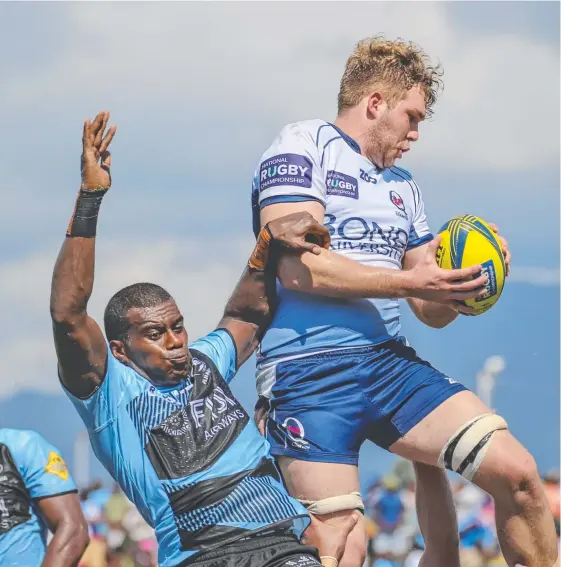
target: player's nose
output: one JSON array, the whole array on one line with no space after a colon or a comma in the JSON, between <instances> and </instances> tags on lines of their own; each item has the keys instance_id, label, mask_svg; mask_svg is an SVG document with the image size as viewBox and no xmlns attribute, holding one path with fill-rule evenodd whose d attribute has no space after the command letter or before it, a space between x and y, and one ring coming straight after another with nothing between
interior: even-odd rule
<instances>
[{"instance_id":1,"label":"player's nose","mask_svg":"<svg viewBox=\"0 0 561 567\"><path fill-rule=\"evenodd\" d=\"M413 130L409 132L406 138L408 140L412 142L414 142L418 140L419 138L419 132L417 131L413 131Z\"/></svg>"}]
</instances>

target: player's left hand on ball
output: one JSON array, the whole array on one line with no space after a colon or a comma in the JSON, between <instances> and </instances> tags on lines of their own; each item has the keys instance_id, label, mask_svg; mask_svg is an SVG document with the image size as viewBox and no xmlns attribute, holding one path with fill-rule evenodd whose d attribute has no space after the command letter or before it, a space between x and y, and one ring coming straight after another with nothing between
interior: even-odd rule
<instances>
[{"instance_id":1,"label":"player's left hand on ball","mask_svg":"<svg viewBox=\"0 0 561 567\"><path fill-rule=\"evenodd\" d=\"M311 523L304 534L303 543L317 548L319 552L320 556L328 556L333 557L340 561L344 553L347 539L359 520L360 516L358 512L355 512L343 522L335 525L329 524L317 518L310 513Z\"/></svg>"},{"instance_id":2,"label":"player's left hand on ball","mask_svg":"<svg viewBox=\"0 0 561 567\"><path fill-rule=\"evenodd\" d=\"M499 230L497 225L493 223L489 223L489 225L496 235L501 244L502 251L505 259L506 271L507 277L510 273L511 259L512 257L509 248L508 241L503 236L499 234Z\"/></svg>"},{"instance_id":3,"label":"player's left hand on ball","mask_svg":"<svg viewBox=\"0 0 561 567\"><path fill-rule=\"evenodd\" d=\"M281 217L270 222L267 225L275 241L283 246L300 251L309 251L317 255L321 253L321 248L328 249L330 244L330 234L328 229L314 219L312 215L307 212L297 212Z\"/></svg>"}]
</instances>

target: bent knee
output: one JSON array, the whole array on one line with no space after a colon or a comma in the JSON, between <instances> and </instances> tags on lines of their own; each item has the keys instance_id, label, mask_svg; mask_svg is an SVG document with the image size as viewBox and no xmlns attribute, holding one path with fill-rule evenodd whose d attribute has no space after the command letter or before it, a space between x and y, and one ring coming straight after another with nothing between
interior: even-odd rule
<instances>
[{"instance_id":1,"label":"bent knee","mask_svg":"<svg viewBox=\"0 0 561 567\"><path fill-rule=\"evenodd\" d=\"M484 475L489 477L492 486L484 487L496 498L505 493L520 501L520 504L524 504L526 499L535 499L536 494L542 492L541 483L538 469L535 461L531 454L513 437L507 432L499 432L493 443L492 452L484 464L485 471Z\"/></svg>"}]
</instances>

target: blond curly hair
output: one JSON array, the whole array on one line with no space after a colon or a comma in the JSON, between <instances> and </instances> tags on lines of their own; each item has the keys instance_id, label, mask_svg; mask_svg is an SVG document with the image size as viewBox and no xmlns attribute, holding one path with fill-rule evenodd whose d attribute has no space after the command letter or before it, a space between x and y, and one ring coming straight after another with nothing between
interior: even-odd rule
<instances>
[{"instance_id":1,"label":"blond curly hair","mask_svg":"<svg viewBox=\"0 0 561 567\"><path fill-rule=\"evenodd\" d=\"M364 96L376 89L381 91L390 106L402 100L413 86L419 86L425 96L427 117L432 114L434 105L443 87L441 78L443 73L440 64L433 65L424 51L416 44L399 39L392 41L378 35L360 41L347 61L344 73L341 80L338 98L338 112L341 113L357 105Z\"/></svg>"}]
</instances>

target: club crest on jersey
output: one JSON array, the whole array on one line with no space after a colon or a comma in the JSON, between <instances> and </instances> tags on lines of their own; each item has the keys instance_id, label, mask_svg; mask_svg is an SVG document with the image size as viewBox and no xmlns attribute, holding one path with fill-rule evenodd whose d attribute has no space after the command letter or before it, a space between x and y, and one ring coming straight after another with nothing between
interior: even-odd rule
<instances>
[{"instance_id":1,"label":"club crest on jersey","mask_svg":"<svg viewBox=\"0 0 561 567\"><path fill-rule=\"evenodd\" d=\"M57 476L65 481L68 480L69 472L66 464L62 457L58 454L50 450L48 457L48 461L45 467L45 472Z\"/></svg>"},{"instance_id":2,"label":"club crest on jersey","mask_svg":"<svg viewBox=\"0 0 561 567\"><path fill-rule=\"evenodd\" d=\"M407 214L405 211L405 205L403 200L399 194L392 189L389 193L390 200L393 204L400 212L396 211L396 215L406 219L408 218Z\"/></svg>"},{"instance_id":3,"label":"club crest on jersey","mask_svg":"<svg viewBox=\"0 0 561 567\"><path fill-rule=\"evenodd\" d=\"M330 169L327 173L326 183L327 189L327 195L346 197L355 199L359 199L358 188L358 182L356 178L347 175Z\"/></svg>"},{"instance_id":4,"label":"club crest on jersey","mask_svg":"<svg viewBox=\"0 0 561 567\"><path fill-rule=\"evenodd\" d=\"M277 185L291 185L301 187L310 188L312 181L312 163L306 156L291 153L287 153L274 156L264 161L260 167L260 190L263 191Z\"/></svg>"}]
</instances>

